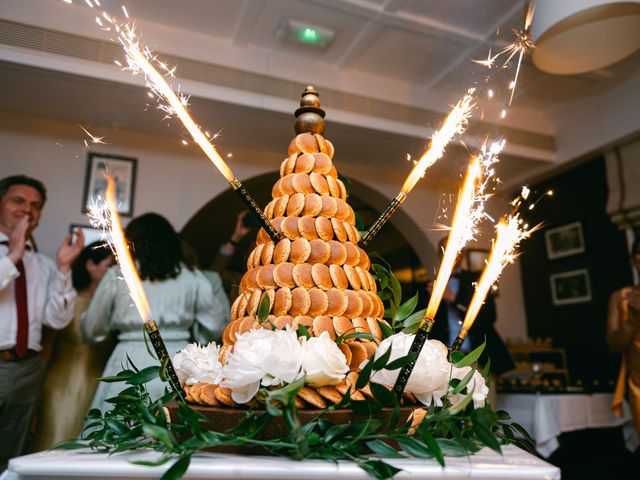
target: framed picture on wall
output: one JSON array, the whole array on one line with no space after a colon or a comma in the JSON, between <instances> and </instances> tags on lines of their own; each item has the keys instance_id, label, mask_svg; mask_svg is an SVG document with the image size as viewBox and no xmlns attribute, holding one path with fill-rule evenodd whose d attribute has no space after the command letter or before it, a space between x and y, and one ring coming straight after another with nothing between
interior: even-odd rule
<instances>
[{"instance_id":1,"label":"framed picture on wall","mask_svg":"<svg viewBox=\"0 0 640 480\"><path fill-rule=\"evenodd\" d=\"M590 284L589 273L587 269L580 269L550 275L552 299L554 305L564 305L588 302L592 300Z\"/></svg>"},{"instance_id":2,"label":"framed picture on wall","mask_svg":"<svg viewBox=\"0 0 640 480\"><path fill-rule=\"evenodd\" d=\"M585 252L585 246L583 232L581 222L578 221L558 227L546 230L545 233L545 240L548 259L555 259L578 254Z\"/></svg>"},{"instance_id":3,"label":"framed picture on wall","mask_svg":"<svg viewBox=\"0 0 640 480\"><path fill-rule=\"evenodd\" d=\"M104 198L107 182L105 173L110 173L114 179L116 184L116 191L118 206L118 212L124 216L132 216L133 212L133 207L135 187L137 159L129 157L90 152L88 155L83 198L83 213L87 212L90 205L100 198Z\"/></svg>"}]
</instances>

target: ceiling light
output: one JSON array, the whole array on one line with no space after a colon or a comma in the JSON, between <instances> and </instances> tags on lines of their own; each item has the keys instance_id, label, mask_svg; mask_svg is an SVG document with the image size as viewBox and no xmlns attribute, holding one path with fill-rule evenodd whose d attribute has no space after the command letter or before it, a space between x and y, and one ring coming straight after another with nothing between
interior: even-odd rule
<instances>
[{"instance_id":1,"label":"ceiling light","mask_svg":"<svg viewBox=\"0 0 640 480\"><path fill-rule=\"evenodd\" d=\"M613 0L573 0L569 1L547 0L537 0L531 30L536 47L532 53L532 60L538 68L549 73L569 75L589 72L605 67L625 58L640 48L640 0L617 1Z\"/></svg>"},{"instance_id":2,"label":"ceiling light","mask_svg":"<svg viewBox=\"0 0 640 480\"><path fill-rule=\"evenodd\" d=\"M295 19L283 18L278 27L276 34L277 38L291 42L308 46L322 48L327 48L332 42L336 33L332 30Z\"/></svg>"}]
</instances>

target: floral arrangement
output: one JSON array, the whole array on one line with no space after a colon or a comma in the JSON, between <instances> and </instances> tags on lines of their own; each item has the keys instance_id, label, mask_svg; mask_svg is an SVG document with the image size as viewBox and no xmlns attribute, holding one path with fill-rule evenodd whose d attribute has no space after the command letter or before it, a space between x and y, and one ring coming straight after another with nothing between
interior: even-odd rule
<instances>
[{"instance_id":1,"label":"floral arrangement","mask_svg":"<svg viewBox=\"0 0 640 480\"><path fill-rule=\"evenodd\" d=\"M510 422L507 412L492 410L488 402L487 364L481 373L475 368L485 344L466 355L451 351L439 341L429 339L416 359L408 354L416 326L424 312L415 312L416 297L400 305L396 278L384 266L378 266L385 285L380 291L390 302L392 316L387 333L371 359L363 362L355 382L339 402L314 415L310 421L304 422L294 400L299 391L306 386L335 385L345 380L349 370L346 359L336 342L326 334L309 338L302 329L258 329L239 335L232 351L227 354L223 365L219 359L219 347L214 343L204 346L191 344L174 356L173 364L181 383L187 386L199 383L210 383L230 388L235 402L249 406L242 421L230 431L211 430L211 420L168 389L163 397L152 400L143 385L158 376L166 381L164 367L160 365L139 370L132 364L115 376L101 380L128 385L117 396L107 400L114 408L104 413L97 410L90 411L83 440L63 443L58 448L89 448L110 452L145 449L163 452L157 462L133 462L144 465L158 465L175 460L162 479L179 479L186 472L192 455L199 450L221 447L258 447L269 453L294 459L352 460L377 479L391 478L400 471L388 460L411 457L436 460L444 466L446 456L470 455L486 446L499 452L502 444L513 443L533 452L533 441L521 426ZM422 406L408 407L413 411L408 418L403 403L391 390L401 368L415 359L416 363L406 387ZM284 422L287 432L278 438L265 438L264 431L272 421ZM331 412L351 409L351 422L334 424ZM355 396L357 390L367 390L369 396ZM173 401L171 416L165 405Z\"/></svg>"}]
</instances>

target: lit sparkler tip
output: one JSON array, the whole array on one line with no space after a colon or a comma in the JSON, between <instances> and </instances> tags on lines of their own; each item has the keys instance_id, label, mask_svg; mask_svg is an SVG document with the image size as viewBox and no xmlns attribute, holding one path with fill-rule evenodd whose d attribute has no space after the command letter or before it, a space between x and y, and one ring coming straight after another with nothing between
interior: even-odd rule
<instances>
[{"instance_id":1,"label":"lit sparkler tip","mask_svg":"<svg viewBox=\"0 0 640 480\"><path fill-rule=\"evenodd\" d=\"M129 18L129 15L125 5L122 5L122 9L124 14L126 18Z\"/></svg>"}]
</instances>

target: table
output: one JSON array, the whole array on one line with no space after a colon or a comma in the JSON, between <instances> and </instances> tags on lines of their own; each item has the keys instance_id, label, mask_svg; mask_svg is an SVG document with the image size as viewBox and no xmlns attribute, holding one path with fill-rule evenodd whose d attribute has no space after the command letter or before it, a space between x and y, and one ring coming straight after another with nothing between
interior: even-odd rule
<instances>
[{"instance_id":1,"label":"table","mask_svg":"<svg viewBox=\"0 0 640 480\"><path fill-rule=\"evenodd\" d=\"M622 426L625 437L627 448L632 451L638 446L638 441L629 411L628 405L624 404L624 418L618 418L611 413L611 402L614 395L608 393L586 394L543 394L537 393L517 394L498 394L496 409L508 411L513 421L523 426L535 440L538 452L547 459L559 446L558 437L561 433L591 428L610 428Z\"/></svg>"},{"instance_id":2,"label":"table","mask_svg":"<svg viewBox=\"0 0 640 480\"><path fill-rule=\"evenodd\" d=\"M159 457L155 452L135 452L109 455L81 450L69 451L47 451L16 458L10 461L8 470L1 476L0 480L32 480L45 478L54 479L71 478L75 480L100 478L112 480L122 478L132 479L159 478L171 464L159 467L145 467L132 464L130 460L151 460ZM283 458L262 456L245 456L210 453L201 453L194 456L185 478L286 480L353 479L369 479L366 473L353 463L345 461L335 464L327 461L311 460L299 462ZM395 479L417 479L444 478L456 480L469 479L487 479L560 480L560 469L514 446L504 446L502 456L486 448L471 457L447 457L445 470L435 462L412 459L388 461L402 470Z\"/></svg>"}]
</instances>

